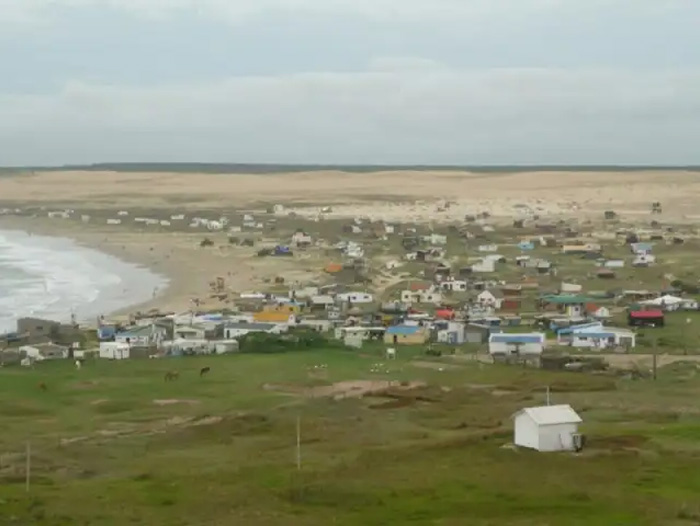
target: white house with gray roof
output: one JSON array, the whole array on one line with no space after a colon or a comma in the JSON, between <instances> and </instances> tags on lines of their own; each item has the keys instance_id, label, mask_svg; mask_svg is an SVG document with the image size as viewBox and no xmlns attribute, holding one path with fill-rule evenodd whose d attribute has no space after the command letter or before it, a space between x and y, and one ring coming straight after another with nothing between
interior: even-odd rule
<instances>
[{"instance_id":1,"label":"white house with gray roof","mask_svg":"<svg viewBox=\"0 0 700 526\"><path fill-rule=\"evenodd\" d=\"M224 327L224 338L228 340L235 339L253 332L275 334L280 334L287 331L288 327L286 324L270 323L260 323L232 322L226 324Z\"/></svg>"}]
</instances>

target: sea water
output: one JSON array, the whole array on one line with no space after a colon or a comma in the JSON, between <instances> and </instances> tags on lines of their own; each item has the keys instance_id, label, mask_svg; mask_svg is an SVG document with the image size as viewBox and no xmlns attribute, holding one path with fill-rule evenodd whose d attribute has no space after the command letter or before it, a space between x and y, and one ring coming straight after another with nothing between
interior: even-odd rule
<instances>
[{"instance_id":1,"label":"sea water","mask_svg":"<svg viewBox=\"0 0 700 526\"><path fill-rule=\"evenodd\" d=\"M32 235L18 231L0 231L0 333L15 331L17 318L30 316L68 322L73 315L79 321L93 320L100 315L149 300L167 285L165 278L145 268L125 262L96 250L83 247L71 240Z\"/></svg>"}]
</instances>

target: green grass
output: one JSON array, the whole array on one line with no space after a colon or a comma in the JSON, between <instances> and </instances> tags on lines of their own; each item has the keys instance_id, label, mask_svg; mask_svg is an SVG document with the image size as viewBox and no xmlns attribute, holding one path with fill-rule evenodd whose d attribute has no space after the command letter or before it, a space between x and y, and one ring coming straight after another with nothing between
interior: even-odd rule
<instances>
[{"instance_id":1,"label":"green grass","mask_svg":"<svg viewBox=\"0 0 700 526\"><path fill-rule=\"evenodd\" d=\"M0 370L0 524L69 525L317 525L435 524L439 525L552 524L595 525L692 524L700 488L699 429L693 418L700 380L674 381L675 370L661 370L659 381L620 381L612 378L444 360L460 366L441 370L415 366L419 351L400 349L397 361L386 365L377 348L362 352L312 351L279 355L246 355L123 362L93 362L77 372L69 363L43 363L34 370L7 368ZM512 439L510 415L520 407L543 402L546 385L550 386L554 402L571 403L582 413L590 446L581 454L547 454L504 448ZM264 384L307 386L370 378L426 381L422 401L377 397L358 399L306 398L263 389ZM32 481L30 493L24 491L24 449L28 440L32 449ZM302 420L302 471L295 470L295 432L297 416ZM180 370L180 380L166 383L162 377L167 370ZM372 365L383 361L390 372L371 373ZM200 379L197 372L205 364L212 367L211 375ZM325 363L325 379L309 372ZM158 405L153 400L184 400L180 404ZM47 383L48 392L38 390L38 382Z\"/></svg>"}]
</instances>

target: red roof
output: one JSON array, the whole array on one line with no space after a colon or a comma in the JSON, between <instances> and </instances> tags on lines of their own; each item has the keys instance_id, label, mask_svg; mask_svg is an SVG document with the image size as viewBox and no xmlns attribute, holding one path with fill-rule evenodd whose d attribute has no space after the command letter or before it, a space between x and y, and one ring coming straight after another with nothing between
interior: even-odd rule
<instances>
[{"instance_id":1,"label":"red roof","mask_svg":"<svg viewBox=\"0 0 700 526\"><path fill-rule=\"evenodd\" d=\"M455 317L455 311L452 309L446 308L442 308L444 309L438 309L436 312L436 316L439 318L447 319L451 319Z\"/></svg>"},{"instance_id":2,"label":"red roof","mask_svg":"<svg viewBox=\"0 0 700 526\"><path fill-rule=\"evenodd\" d=\"M645 319L654 318L664 318L664 313L660 310L646 310L642 311L634 311L630 312L630 316L633 318Z\"/></svg>"},{"instance_id":3,"label":"red roof","mask_svg":"<svg viewBox=\"0 0 700 526\"><path fill-rule=\"evenodd\" d=\"M414 282L413 281L410 285L410 290L415 291L423 290L427 290L430 286L428 283Z\"/></svg>"}]
</instances>

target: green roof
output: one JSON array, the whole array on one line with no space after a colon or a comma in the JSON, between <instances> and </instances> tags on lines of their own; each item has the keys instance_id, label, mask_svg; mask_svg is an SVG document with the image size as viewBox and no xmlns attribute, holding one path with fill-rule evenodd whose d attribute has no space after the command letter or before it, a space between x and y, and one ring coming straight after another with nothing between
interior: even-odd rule
<instances>
[{"instance_id":1,"label":"green roof","mask_svg":"<svg viewBox=\"0 0 700 526\"><path fill-rule=\"evenodd\" d=\"M544 302L555 304L583 304L595 301L594 299L586 296L580 295L548 295L541 298Z\"/></svg>"}]
</instances>

